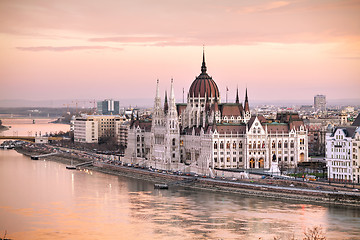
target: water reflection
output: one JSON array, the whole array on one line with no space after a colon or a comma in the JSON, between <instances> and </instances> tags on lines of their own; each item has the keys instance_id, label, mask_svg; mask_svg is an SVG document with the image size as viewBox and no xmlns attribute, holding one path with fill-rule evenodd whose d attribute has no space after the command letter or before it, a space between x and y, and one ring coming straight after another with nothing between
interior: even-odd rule
<instances>
[{"instance_id":1,"label":"water reflection","mask_svg":"<svg viewBox=\"0 0 360 240\"><path fill-rule=\"evenodd\" d=\"M331 238L337 239L342 238L346 235L356 237L358 233L357 225L348 221L349 229L353 233L343 234L347 231L333 230L332 226L339 227L338 223L344 223L344 217L336 214L340 219L329 219L327 207L305 204L296 204L257 198L248 198L235 195L188 190L181 188L177 188L169 191L155 190L151 190L143 192L134 192L130 194L131 212L131 217L141 222L145 219L152 222L155 233L165 239L172 236L186 236L189 238L201 237L208 238L251 238L258 239L259 237L270 238L272 236L279 235L288 238L294 235L300 237L302 233L307 227L319 225L323 226L328 232L333 232Z\"/></svg>"},{"instance_id":2,"label":"water reflection","mask_svg":"<svg viewBox=\"0 0 360 240\"><path fill-rule=\"evenodd\" d=\"M302 233L307 227L321 225L326 232L328 239L355 239L359 237L360 215L359 210L289 202L259 198L252 198L236 195L175 187L165 190L153 189L153 183L144 181L109 175L91 171L70 171L65 169L65 165L49 161L34 161L11 150L0 150L0 191L3 195L0 199L0 234L7 230L8 236L17 239L182 239L260 239L270 239L274 236L281 236L285 240L294 234L298 239L302 239Z\"/></svg>"},{"instance_id":3,"label":"water reflection","mask_svg":"<svg viewBox=\"0 0 360 240\"><path fill-rule=\"evenodd\" d=\"M8 130L0 132L0 136L28 136L43 135L53 133L57 133L61 131L66 132L70 130L70 125L65 124L61 124L49 123L57 119L36 119L35 123L34 125L32 119L2 119L3 126L12 126Z\"/></svg>"}]
</instances>

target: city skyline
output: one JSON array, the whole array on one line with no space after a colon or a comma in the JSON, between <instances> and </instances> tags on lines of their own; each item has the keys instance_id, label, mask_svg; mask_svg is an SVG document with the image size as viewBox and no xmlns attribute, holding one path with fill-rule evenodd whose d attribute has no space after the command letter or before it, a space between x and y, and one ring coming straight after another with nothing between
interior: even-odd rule
<instances>
[{"instance_id":1,"label":"city skyline","mask_svg":"<svg viewBox=\"0 0 360 240\"><path fill-rule=\"evenodd\" d=\"M219 85L221 98L225 101L227 87L229 100L234 99L237 86L242 101L247 86L251 103L255 101L271 102L281 100L285 102L304 101L308 104L316 94L324 94L329 99L359 99L360 80L359 25L358 12L360 5L358 1L271 1L255 1L247 2L227 1L219 3L215 1L200 1L184 3L161 1L140 1L136 2L108 1L102 5L83 1L4 1L0 4L1 20L0 28L2 56L0 60L0 77L1 81L0 100L13 100L20 99L36 101L70 99L127 99L136 98L153 99L156 80L160 78L160 92L170 89L170 78L174 79L176 102L182 102L184 89L186 99L190 84L200 72L203 46L204 44L208 72Z\"/></svg>"}]
</instances>

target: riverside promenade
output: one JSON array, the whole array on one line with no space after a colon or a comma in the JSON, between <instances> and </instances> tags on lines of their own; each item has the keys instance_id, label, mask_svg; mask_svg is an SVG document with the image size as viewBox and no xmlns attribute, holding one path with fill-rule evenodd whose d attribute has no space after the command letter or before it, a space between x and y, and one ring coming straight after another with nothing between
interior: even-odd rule
<instances>
[{"instance_id":1,"label":"riverside promenade","mask_svg":"<svg viewBox=\"0 0 360 240\"><path fill-rule=\"evenodd\" d=\"M360 208L360 193L340 185L333 186L319 185L313 183L299 182L291 180L269 179L247 179L235 180L224 178L210 178L203 176L199 176L189 175L159 170L149 169L145 169L135 166L128 166L118 160L111 160L108 157L100 155L77 150L66 150L47 145L43 145L39 147L30 144L16 149L18 152L28 156L56 152L59 154L48 156L46 159L63 163L68 165L71 161L75 164L84 162L93 161L95 165L83 167L84 168L106 173L145 180L157 183L165 183L170 184L176 182L181 186L191 188L245 195L249 196L288 200L300 202L309 202L323 204ZM194 181L183 181L187 179L194 179Z\"/></svg>"}]
</instances>

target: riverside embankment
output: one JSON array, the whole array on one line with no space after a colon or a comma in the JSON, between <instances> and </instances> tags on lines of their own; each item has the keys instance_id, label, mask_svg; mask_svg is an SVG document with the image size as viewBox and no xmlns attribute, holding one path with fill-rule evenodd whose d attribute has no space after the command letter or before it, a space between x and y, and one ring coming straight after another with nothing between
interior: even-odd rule
<instances>
[{"instance_id":1,"label":"riverside embankment","mask_svg":"<svg viewBox=\"0 0 360 240\"><path fill-rule=\"evenodd\" d=\"M202 178L190 176L177 175L159 172L150 171L145 169L109 164L96 158L94 166L84 168L110 174L140 179L157 183L166 183L170 185L174 184L185 187L221 192L240 194L248 196L263 197L303 202L307 202L360 208L360 193L350 191L341 187L326 186L321 186L322 190L316 189L316 185L312 184L301 183L285 180L272 180L274 179L259 180L253 179L232 181L224 179L218 179ZM67 164L71 163L76 164L91 160L87 156L69 152L65 152L52 156L45 157L46 159ZM49 153L51 148L44 147L42 148L21 148L15 149L20 153L29 156ZM185 181L189 179L193 179L193 181ZM289 186L294 184L294 188Z\"/></svg>"}]
</instances>

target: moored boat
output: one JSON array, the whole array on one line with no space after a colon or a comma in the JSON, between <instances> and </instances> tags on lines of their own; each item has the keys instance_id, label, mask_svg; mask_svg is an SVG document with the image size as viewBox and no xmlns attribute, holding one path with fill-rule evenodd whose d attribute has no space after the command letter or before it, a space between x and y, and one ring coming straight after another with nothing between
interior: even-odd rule
<instances>
[{"instance_id":1,"label":"moored boat","mask_svg":"<svg viewBox=\"0 0 360 240\"><path fill-rule=\"evenodd\" d=\"M76 166L72 165L68 165L67 164L66 169L72 170L76 170Z\"/></svg>"},{"instance_id":2,"label":"moored boat","mask_svg":"<svg viewBox=\"0 0 360 240\"><path fill-rule=\"evenodd\" d=\"M166 184L154 184L154 188L157 189L168 189L168 185Z\"/></svg>"}]
</instances>

